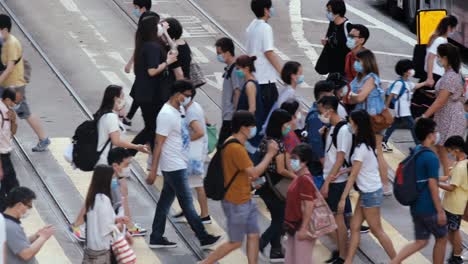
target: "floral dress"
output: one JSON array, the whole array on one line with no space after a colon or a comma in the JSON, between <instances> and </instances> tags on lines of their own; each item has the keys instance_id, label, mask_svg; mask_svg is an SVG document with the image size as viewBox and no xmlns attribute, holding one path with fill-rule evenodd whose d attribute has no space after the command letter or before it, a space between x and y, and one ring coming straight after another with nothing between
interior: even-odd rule
<instances>
[{"instance_id":1,"label":"floral dress","mask_svg":"<svg viewBox=\"0 0 468 264\"><path fill-rule=\"evenodd\" d=\"M441 140L439 144L443 145L448 138L456 135L463 136L465 131L466 125L464 121L464 92L462 76L454 71L455 70L449 68L437 83L435 87L437 97L442 89L450 92L450 95L446 104L438 111L434 113L434 120L437 124L436 131L440 133L441 137Z\"/></svg>"}]
</instances>

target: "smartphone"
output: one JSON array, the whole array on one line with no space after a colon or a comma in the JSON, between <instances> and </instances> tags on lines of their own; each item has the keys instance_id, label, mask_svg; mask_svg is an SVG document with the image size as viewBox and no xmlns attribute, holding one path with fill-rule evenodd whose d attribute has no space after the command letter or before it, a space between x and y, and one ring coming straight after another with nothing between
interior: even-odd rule
<instances>
[{"instance_id":1,"label":"smartphone","mask_svg":"<svg viewBox=\"0 0 468 264\"><path fill-rule=\"evenodd\" d=\"M266 181L265 177L262 176L262 177L257 178L256 180L252 182L252 187L261 186L266 183Z\"/></svg>"}]
</instances>

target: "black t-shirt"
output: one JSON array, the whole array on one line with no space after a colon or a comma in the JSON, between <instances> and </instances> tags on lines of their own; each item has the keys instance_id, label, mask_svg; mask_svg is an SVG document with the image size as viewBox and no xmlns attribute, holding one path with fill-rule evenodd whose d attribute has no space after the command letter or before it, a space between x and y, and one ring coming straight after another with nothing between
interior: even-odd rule
<instances>
[{"instance_id":1,"label":"black t-shirt","mask_svg":"<svg viewBox=\"0 0 468 264\"><path fill-rule=\"evenodd\" d=\"M191 50L188 44L186 42L185 44L177 46L178 52L177 61L170 65L169 67L171 71L176 68L181 67L183 71L185 79L190 79L190 64L192 59L191 54Z\"/></svg>"},{"instance_id":2,"label":"black t-shirt","mask_svg":"<svg viewBox=\"0 0 468 264\"><path fill-rule=\"evenodd\" d=\"M150 76L148 73L148 69L153 68L157 68L161 63L165 61L166 57L165 53L159 43L155 42L145 42L142 47L135 61L134 72L135 70L135 81L132 88L132 95L135 101L140 102L152 102L159 97L157 93L160 83L161 74L166 74L164 72L156 76Z\"/></svg>"},{"instance_id":3,"label":"black t-shirt","mask_svg":"<svg viewBox=\"0 0 468 264\"><path fill-rule=\"evenodd\" d=\"M345 61L346 56L350 50L346 45L348 33L351 31L352 27L351 22L350 24L347 19L343 24L337 25L333 22L330 22L326 35L328 39L328 41L326 45L332 52L329 53L330 64L329 65L329 73L337 72L344 73ZM345 23L346 25L346 32L345 29Z\"/></svg>"}]
</instances>

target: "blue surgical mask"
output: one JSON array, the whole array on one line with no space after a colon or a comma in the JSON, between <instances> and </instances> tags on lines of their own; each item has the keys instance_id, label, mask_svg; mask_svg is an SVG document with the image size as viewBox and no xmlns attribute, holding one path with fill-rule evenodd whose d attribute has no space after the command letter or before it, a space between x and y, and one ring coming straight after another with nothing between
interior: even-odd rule
<instances>
[{"instance_id":1,"label":"blue surgical mask","mask_svg":"<svg viewBox=\"0 0 468 264\"><path fill-rule=\"evenodd\" d=\"M298 85L304 82L304 77L305 79L304 75L299 75L301 76L298 76L296 83Z\"/></svg>"},{"instance_id":2,"label":"blue surgical mask","mask_svg":"<svg viewBox=\"0 0 468 264\"><path fill-rule=\"evenodd\" d=\"M354 68L356 72L361 73L363 72L363 68L361 62L357 61L355 61L353 65Z\"/></svg>"},{"instance_id":3,"label":"blue surgical mask","mask_svg":"<svg viewBox=\"0 0 468 264\"><path fill-rule=\"evenodd\" d=\"M329 21L332 22L333 22L335 18L333 13L331 12L327 12L326 16Z\"/></svg>"},{"instance_id":4,"label":"blue surgical mask","mask_svg":"<svg viewBox=\"0 0 468 264\"><path fill-rule=\"evenodd\" d=\"M250 127L250 133L249 131L250 135L249 133L249 139L250 139L256 136L257 132L257 127L252 127L251 129Z\"/></svg>"},{"instance_id":5,"label":"blue surgical mask","mask_svg":"<svg viewBox=\"0 0 468 264\"><path fill-rule=\"evenodd\" d=\"M269 9L270 15L270 17L275 17L276 15L276 9L275 11L274 7L272 7Z\"/></svg>"},{"instance_id":6,"label":"blue surgical mask","mask_svg":"<svg viewBox=\"0 0 468 264\"><path fill-rule=\"evenodd\" d=\"M294 172L295 170L295 172L300 170L301 169L300 160L296 159L291 159L290 161L290 165L293 170Z\"/></svg>"},{"instance_id":7,"label":"blue surgical mask","mask_svg":"<svg viewBox=\"0 0 468 264\"><path fill-rule=\"evenodd\" d=\"M185 97L183 103L182 101L182 106L184 106L184 107L188 105L191 101L191 97Z\"/></svg>"},{"instance_id":8,"label":"blue surgical mask","mask_svg":"<svg viewBox=\"0 0 468 264\"><path fill-rule=\"evenodd\" d=\"M117 189L118 187L118 180L115 178L113 178L111 182L111 189Z\"/></svg>"},{"instance_id":9,"label":"blue surgical mask","mask_svg":"<svg viewBox=\"0 0 468 264\"><path fill-rule=\"evenodd\" d=\"M225 63L225 61L224 57L220 54L217 55L217 60L222 63Z\"/></svg>"},{"instance_id":10,"label":"blue surgical mask","mask_svg":"<svg viewBox=\"0 0 468 264\"><path fill-rule=\"evenodd\" d=\"M465 112L465 119L467 119L468 121L468 112Z\"/></svg>"},{"instance_id":11,"label":"blue surgical mask","mask_svg":"<svg viewBox=\"0 0 468 264\"><path fill-rule=\"evenodd\" d=\"M141 15L140 10L138 9L133 9L132 11L134 16L136 16L138 19Z\"/></svg>"},{"instance_id":12,"label":"blue surgical mask","mask_svg":"<svg viewBox=\"0 0 468 264\"><path fill-rule=\"evenodd\" d=\"M244 73L242 70L236 69L235 72L237 77L241 79L245 78L245 74Z\"/></svg>"},{"instance_id":13,"label":"blue surgical mask","mask_svg":"<svg viewBox=\"0 0 468 264\"><path fill-rule=\"evenodd\" d=\"M356 47L356 41L355 39L351 37L347 37L347 39L346 46L350 49L352 49Z\"/></svg>"},{"instance_id":14,"label":"blue surgical mask","mask_svg":"<svg viewBox=\"0 0 468 264\"><path fill-rule=\"evenodd\" d=\"M288 124L284 130L282 130L282 135L285 136L291 131L291 128L289 124Z\"/></svg>"}]
</instances>

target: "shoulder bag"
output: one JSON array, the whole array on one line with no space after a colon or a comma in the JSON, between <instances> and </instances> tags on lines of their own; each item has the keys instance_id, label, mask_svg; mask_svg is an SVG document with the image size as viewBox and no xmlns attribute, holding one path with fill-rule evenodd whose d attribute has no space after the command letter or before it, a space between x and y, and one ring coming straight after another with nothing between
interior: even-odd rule
<instances>
[{"instance_id":1,"label":"shoulder bag","mask_svg":"<svg viewBox=\"0 0 468 264\"><path fill-rule=\"evenodd\" d=\"M267 169L266 173L266 179L270 188L273 192L281 201L285 201L287 196L288 189L293 179L286 177L282 176L281 180L275 184L272 182L270 174ZM283 153L284 157L285 166L287 166L286 153Z\"/></svg>"},{"instance_id":2,"label":"shoulder bag","mask_svg":"<svg viewBox=\"0 0 468 264\"><path fill-rule=\"evenodd\" d=\"M313 185L315 192L315 198L313 202L313 209L309 226L309 231L313 238L318 238L334 231L337 227L334 216L320 192L314 184Z\"/></svg>"},{"instance_id":3,"label":"shoulder bag","mask_svg":"<svg viewBox=\"0 0 468 264\"><path fill-rule=\"evenodd\" d=\"M118 264L136 264L136 256L134 251L130 246L125 236L126 232L126 230L125 225L122 233L115 225L113 228L113 238L114 240L111 246L112 247L112 251Z\"/></svg>"}]
</instances>

